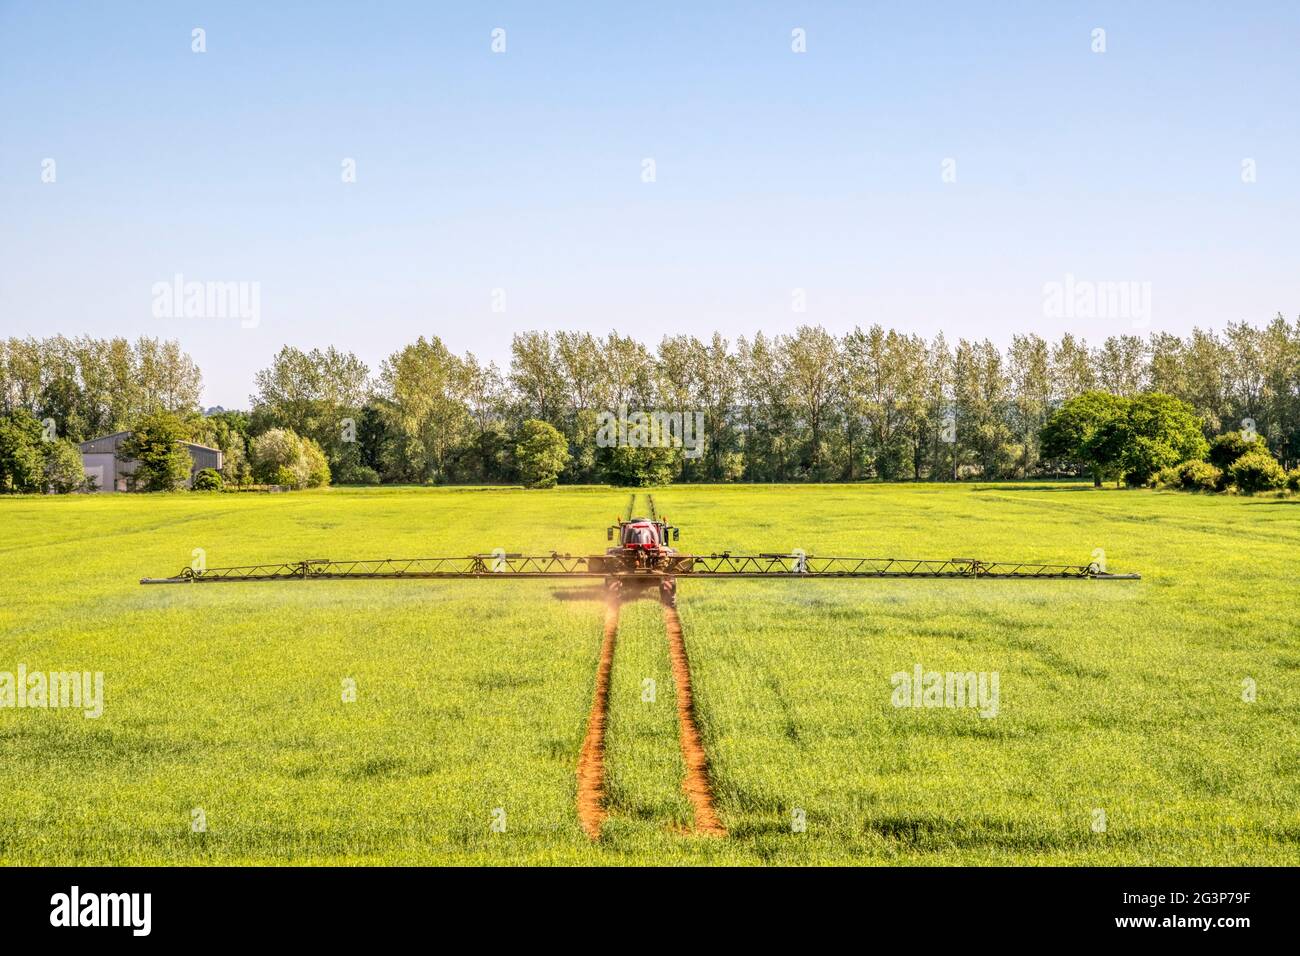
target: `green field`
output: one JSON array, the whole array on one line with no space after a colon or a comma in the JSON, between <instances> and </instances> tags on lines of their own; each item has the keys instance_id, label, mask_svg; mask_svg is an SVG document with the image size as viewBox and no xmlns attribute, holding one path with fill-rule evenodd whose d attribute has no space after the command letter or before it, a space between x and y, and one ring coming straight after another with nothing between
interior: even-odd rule
<instances>
[{"instance_id":1,"label":"green field","mask_svg":"<svg viewBox=\"0 0 1300 956\"><path fill-rule=\"evenodd\" d=\"M1300 861L1300 502L1027 484L665 488L655 494L688 551L777 551L1085 563L1102 547L1112 571L1141 571L1143 581L968 581L682 582L679 602L725 839L691 836L664 628L655 603L626 605L613 672L606 761L609 817L599 844L584 837L575 814L575 768L589 713L604 607L589 585L524 581L275 583L141 588L138 578L177 573L201 547L210 566L274 559L599 549L628 495L615 489L343 489L275 495L78 496L0 500L0 669L103 671L106 703L98 720L68 710L0 709L0 864L508 863L1295 864ZM892 706L892 673L925 670L999 673L999 712ZM343 680L355 680L357 701L342 702ZM1256 683L1257 700L1243 701L1244 679ZM646 677L655 680L655 701L642 701ZM194 809L204 811L206 831L191 828Z\"/></svg>"}]
</instances>

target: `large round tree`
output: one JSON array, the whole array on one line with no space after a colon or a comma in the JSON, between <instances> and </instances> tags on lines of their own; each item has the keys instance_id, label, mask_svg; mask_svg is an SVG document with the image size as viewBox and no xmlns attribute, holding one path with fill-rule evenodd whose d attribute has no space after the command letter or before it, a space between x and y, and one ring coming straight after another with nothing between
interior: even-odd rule
<instances>
[{"instance_id":1,"label":"large round tree","mask_svg":"<svg viewBox=\"0 0 1300 956\"><path fill-rule=\"evenodd\" d=\"M570 458L567 441L561 433L549 423L536 419L529 419L521 425L515 451L516 463L522 482L530 488L547 488L556 486L558 476L568 463Z\"/></svg>"}]
</instances>

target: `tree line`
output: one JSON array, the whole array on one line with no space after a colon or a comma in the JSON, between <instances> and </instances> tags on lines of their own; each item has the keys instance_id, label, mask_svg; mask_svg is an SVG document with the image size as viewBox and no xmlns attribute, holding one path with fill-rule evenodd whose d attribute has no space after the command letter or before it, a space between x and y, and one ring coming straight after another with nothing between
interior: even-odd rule
<instances>
[{"instance_id":1,"label":"tree line","mask_svg":"<svg viewBox=\"0 0 1300 956\"><path fill-rule=\"evenodd\" d=\"M528 332L513 336L508 368L451 352L437 336L421 337L387 357L375 371L348 351L284 347L257 376L247 411L199 414L200 371L174 342L79 339L10 339L0 344L0 413L56 422L59 436L75 441L131 426L144 415L162 410L179 419L190 438L226 451L226 482L253 479L252 442L276 428L318 447L336 482L514 482L532 465L520 450L538 442L534 422L546 423L563 439L565 455L548 452L562 482L752 481L757 482L982 478L991 479L1091 473L1089 465L1043 429L1068 400L1096 392L1129 399L1158 392L1188 405L1205 439L1233 430L1257 434L1285 468L1300 458L1300 325L1279 316L1261 326L1233 322L1222 331L1112 335L1094 345L1068 334L1051 341L1032 333L1016 335L1004 349L985 339L924 338L875 325L837 336L810 324L787 335L740 337L669 335L652 346L620 333ZM653 410L701 412L704 432L698 456L676 448L624 448L598 441L603 412L630 417Z\"/></svg>"}]
</instances>

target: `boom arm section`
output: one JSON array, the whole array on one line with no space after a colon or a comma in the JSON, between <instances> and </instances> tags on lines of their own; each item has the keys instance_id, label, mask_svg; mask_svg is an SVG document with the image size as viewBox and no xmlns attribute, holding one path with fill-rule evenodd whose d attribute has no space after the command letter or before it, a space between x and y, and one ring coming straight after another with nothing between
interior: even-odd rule
<instances>
[{"instance_id":1,"label":"boom arm section","mask_svg":"<svg viewBox=\"0 0 1300 956\"><path fill-rule=\"evenodd\" d=\"M707 579L770 578L860 578L1061 579L1137 580L1141 575L1107 573L1096 565L1054 565L1017 562L989 562L965 557L940 560L858 557L820 557L803 554L754 554L668 555L659 566L638 567L607 555L575 556L567 554L529 555L495 552L462 557L398 558L335 561L326 559L202 569L186 568L173 577L141 579L141 584L201 583L247 581L369 579L645 578L684 577Z\"/></svg>"}]
</instances>

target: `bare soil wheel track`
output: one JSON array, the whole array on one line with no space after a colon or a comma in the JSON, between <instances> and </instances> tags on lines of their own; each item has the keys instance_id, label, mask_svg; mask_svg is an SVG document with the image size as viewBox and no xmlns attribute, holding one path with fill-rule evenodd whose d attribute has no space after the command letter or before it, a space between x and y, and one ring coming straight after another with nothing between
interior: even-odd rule
<instances>
[{"instance_id":1,"label":"bare soil wheel track","mask_svg":"<svg viewBox=\"0 0 1300 956\"><path fill-rule=\"evenodd\" d=\"M591 840L599 839L602 824L607 815L604 803L604 756L610 682L619 622L619 600L616 595L607 600L603 641L597 671L592 705L588 725L577 768L577 809L580 824Z\"/></svg>"},{"instance_id":2,"label":"bare soil wheel track","mask_svg":"<svg viewBox=\"0 0 1300 956\"><path fill-rule=\"evenodd\" d=\"M694 808L696 833L709 836L724 837L727 832L716 810L707 757L696 720L689 665L680 619L675 607L663 606L663 615L668 641L671 667L676 689L680 741L685 769L683 787Z\"/></svg>"}]
</instances>

